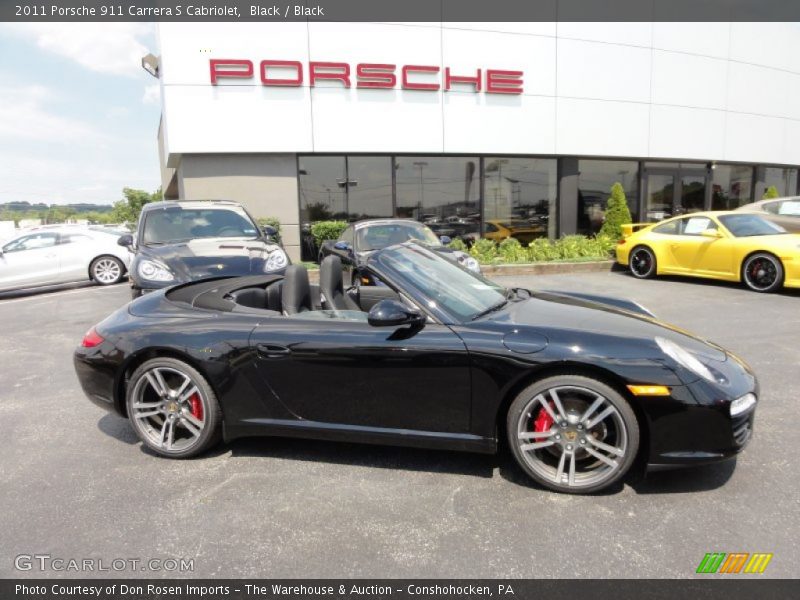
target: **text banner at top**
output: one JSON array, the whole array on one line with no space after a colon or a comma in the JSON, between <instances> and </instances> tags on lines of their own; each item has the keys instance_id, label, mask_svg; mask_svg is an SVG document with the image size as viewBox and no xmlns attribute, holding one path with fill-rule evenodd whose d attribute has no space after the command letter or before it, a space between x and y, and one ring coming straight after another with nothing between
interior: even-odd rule
<instances>
[{"instance_id":1,"label":"text banner at top","mask_svg":"<svg viewBox=\"0 0 800 600\"><path fill-rule=\"evenodd\" d=\"M252 22L309 21L357 22L369 21L390 22L582 22L796 22L800 21L800 2L793 0L495 0L488 2L484 0L315 0L286 1L222 0L0 0L0 22L60 22L167 21L181 22L204 21Z\"/></svg>"}]
</instances>

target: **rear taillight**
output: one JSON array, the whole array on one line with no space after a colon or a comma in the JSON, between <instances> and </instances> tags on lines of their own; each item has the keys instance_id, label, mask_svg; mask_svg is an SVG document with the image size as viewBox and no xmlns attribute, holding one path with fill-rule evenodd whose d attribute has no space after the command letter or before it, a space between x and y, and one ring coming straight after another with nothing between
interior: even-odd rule
<instances>
[{"instance_id":1,"label":"rear taillight","mask_svg":"<svg viewBox=\"0 0 800 600\"><path fill-rule=\"evenodd\" d=\"M85 335L82 340L81 346L87 348L92 348L97 346L101 344L104 340L97 332L93 326Z\"/></svg>"}]
</instances>

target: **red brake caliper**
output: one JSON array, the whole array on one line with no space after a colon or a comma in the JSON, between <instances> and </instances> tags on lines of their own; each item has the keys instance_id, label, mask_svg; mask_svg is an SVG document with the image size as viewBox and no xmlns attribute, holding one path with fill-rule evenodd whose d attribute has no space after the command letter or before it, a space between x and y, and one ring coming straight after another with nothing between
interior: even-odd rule
<instances>
[{"instance_id":1,"label":"red brake caliper","mask_svg":"<svg viewBox=\"0 0 800 600\"><path fill-rule=\"evenodd\" d=\"M533 423L533 431L539 433L548 431L553 426L554 421L545 409L541 408L538 413Z\"/></svg>"},{"instance_id":2,"label":"red brake caliper","mask_svg":"<svg viewBox=\"0 0 800 600\"><path fill-rule=\"evenodd\" d=\"M200 398L198 393L194 393L189 399L190 405L190 412L198 421L203 421L203 409L202 402Z\"/></svg>"}]
</instances>

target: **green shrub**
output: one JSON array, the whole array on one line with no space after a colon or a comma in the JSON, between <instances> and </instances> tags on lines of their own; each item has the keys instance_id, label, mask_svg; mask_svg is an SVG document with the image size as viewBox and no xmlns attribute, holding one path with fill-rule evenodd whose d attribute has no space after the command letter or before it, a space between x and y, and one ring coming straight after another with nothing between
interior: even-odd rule
<instances>
[{"instance_id":1,"label":"green shrub","mask_svg":"<svg viewBox=\"0 0 800 600\"><path fill-rule=\"evenodd\" d=\"M472 246L468 252L482 264L490 264L494 262L497 257L497 244L493 241L489 239L478 239Z\"/></svg>"},{"instance_id":2,"label":"green shrub","mask_svg":"<svg viewBox=\"0 0 800 600\"><path fill-rule=\"evenodd\" d=\"M461 238L456 238L451 240L451 242L447 246L448 248L459 251L466 252L469 250L466 244Z\"/></svg>"},{"instance_id":3,"label":"green shrub","mask_svg":"<svg viewBox=\"0 0 800 600\"><path fill-rule=\"evenodd\" d=\"M766 199L779 198L780 196L778 191L776 187L773 185L767 188L763 194L762 199Z\"/></svg>"},{"instance_id":4,"label":"green shrub","mask_svg":"<svg viewBox=\"0 0 800 600\"><path fill-rule=\"evenodd\" d=\"M497 247L497 252L502 262L510 263L529 262L529 255L527 251L517 239L509 237L503 240Z\"/></svg>"},{"instance_id":5,"label":"green shrub","mask_svg":"<svg viewBox=\"0 0 800 600\"><path fill-rule=\"evenodd\" d=\"M329 221L319 221L312 224L310 228L310 231L317 245L320 246L325 241L338 239L341 234L348 225L348 222L344 221L331 220Z\"/></svg>"},{"instance_id":6,"label":"green shrub","mask_svg":"<svg viewBox=\"0 0 800 600\"><path fill-rule=\"evenodd\" d=\"M620 183L616 181L611 188L611 194L607 202L607 206L605 214L605 219L600 231L600 235L606 236L618 240L622 238L622 225L633 222L626 199L624 189Z\"/></svg>"},{"instance_id":7,"label":"green shrub","mask_svg":"<svg viewBox=\"0 0 800 600\"><path fill-rule=\"evenodd\" d=\"M537 238L530 242L527 249L529 262L551 261L558 258L557 251L552 241L546 238Z\"/></svg>"}]
</instances>

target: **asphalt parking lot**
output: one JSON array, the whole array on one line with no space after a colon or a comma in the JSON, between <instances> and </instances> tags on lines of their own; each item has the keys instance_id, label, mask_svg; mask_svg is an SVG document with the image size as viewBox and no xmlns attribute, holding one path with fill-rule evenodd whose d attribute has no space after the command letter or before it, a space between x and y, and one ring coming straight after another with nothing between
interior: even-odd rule
<instances>
[{"instance_id":1,"label":"asphalt parking lot","mask_svg":"<svg viewBox=\"0 0 800 600\"><path fill-rule=\"evenodd\" d=\"M283 439L240 440L194 461L168 461L143 451L127 421L103 411L84 399L72 367L71 353L87 329L130 298L127 284L109 288L89 287L0 298L0 435L3 441L0 480L0 577L53 576L59 573L14 570L15 555L41 553L64 558L194 558L194 577L691 577L706 551L775 553L764 577L794 577L800 552L800 472L795 454L800 445L800 366L800 292L761 296L736 286L674 279L638 281L621 272L509 278L502 282L545 289L577 290L629 297L652 309L660 317L719 343L746 359L760 376L762 393L753 440L737 462L691 470L654 473L596 497L553 494L529 484L507 453L496 456ZM115 574L123 577L166 574L127 572Z\"/></svg>"}]
</instances>

